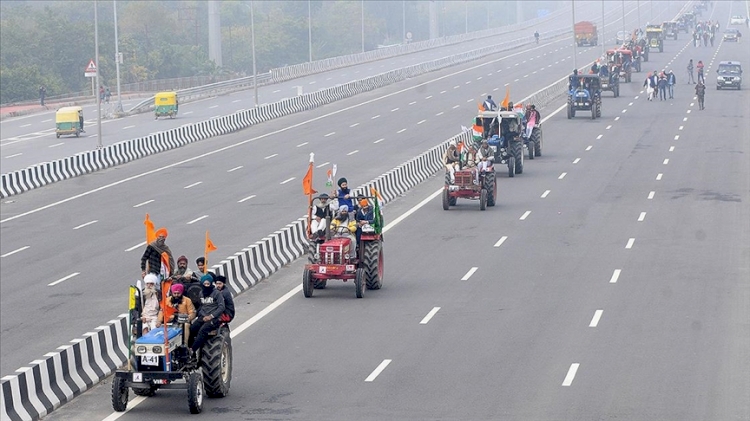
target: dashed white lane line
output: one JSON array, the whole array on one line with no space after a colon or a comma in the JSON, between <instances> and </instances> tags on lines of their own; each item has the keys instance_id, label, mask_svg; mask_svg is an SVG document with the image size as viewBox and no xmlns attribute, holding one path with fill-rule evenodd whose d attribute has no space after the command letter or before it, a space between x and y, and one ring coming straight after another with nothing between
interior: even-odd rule
<instances>
[{"instance_id":1,"label":"dashed white lane line","mask_svg":"<svg viewBox=\"0 0 750 421\"><path fill-rule=\"evenodd\" d=\"M153 202L156 200L151 199L153 200L150 200L134 205L133 208L137 208Z\"/></svg>"},{"instance_id":2,"label":"dashed white lane line","mask_svg":"<svg viewBox=\"0 0 750 421\"><path fill-rule=\"evenodd\" d=\"M447 92L447 91L444 90L439 93L442 94L443 94Z\"/></svg>"},{"instance_id":3,"label":"dashed white lane line","mask_svg":"<svg viewBox=\"0 0 750 421\"><path fill-rule=\"evenodd\" d=\"M280 89L276 89L278 90L275 90L271 93L277 93L281 91Z\"/></svg>"},{"instance_id":4,"label":"dashed white lane line","mask_svg":"<svg viewBox=\"0 0 750 421\"><path fill-rule=\"evenodd\" d=\"M355 123L351 125L348 127L352 128L357 126L361 123Z\"/></svg>"},{"instance_id":5,"label":"dashed white lane line","mask_svg":"<svg viewBox=\"0 0 750 421\"><path fill-rule=\"evenodd\" d=\"M685 116L683 119L684 122L688 120L687 116L686 118Z\"/></svg>"},{"instance_id":6,"label":"dashed white lane line","mask_svg":"<svg viewBox=\"0 0 750 421\"><path fill-rule=\"evenodd\" d=\"M372 117L370 118L372 119L376 119L380 117L380 115L376 115Z\"/></svg>"},{"instance_id":7,"label":"dashed white lane line","mask_svg":"<svg viewBox=\"0 0 750 421\"><path fill-rule=\"evenodd\" d=\"M218 106L218 105L214 105L207 108L212 109L219 107Z\"/></svg>"},{"instance_id":8,"label":"dashed white lane line","mask_svg":"<svg viewBox=\"0 0 750 421\"><path fill-rule=\"evenodd\" d=\"M576 164L579 162L580 162L580 158L577 158L571 163Z\"/></svg>"},{"instance_id":9,"label":"dashed white lane line","mask_svg":"<svg viewBox=\"0 0 750 421\"><path fill-rule=\"evenodd\" d=\"M121 129L125 130L128 129L133 128L136 126L134 125L129 125L131 126L126 126Z\"/></svg>"},{"instance_id":10,"label":"dashed white lane line","mask_svg":"<svg viewBox=\"0 0 750 421\"><path fill-rule=\"evenodd\" d=\"M304 146L308 144L310 142L304 142L302 143L297 145L296 147L299 147L297 148Z\"/></svg>"},{"instance_id":11,"label":"dashed white lane line","mask_svg":"<svg viewBox=\"0 0 750 421\"><path fill-rule=\"evenodd\" d=\"M194 112L192 111L186 111L188 112L183 112L182 115L186 115L191 114ZM135 116L134 114L133 117Z\"/></svg>"},{"instance_id":12,"label":"dashed white lane line","mask_svg":"<svg viewBox=\"0 0 750 421\"><path fill-rule=\"evenodd\" d=\"M427 324L431 319L440 309L440 307L434 307L420 322L420 324Z\"/></svg>"},{"instance_id":13,"label":"dashed white lane line","mask_svg":"<svg viewBox=\"0 0 750 421\"><path fill-rule=\"evenodd\" d=\"M633 104L633 102L631 102L627 105L630 106L634 105Z\"/></svg>"},{"instance_id":14,"label":"dashed white lane line","mask_svg":"<svg viewBox=\"0 0 750 421\"><path fill-rule=\"evenodd\" d=\"M194 223L204 219L208 217L208 215L204 215L202 216L197 218L186 223L189 225L194 224Z\"/></svg>"},{"instance_id":15,"label":"dashed white lane line","mask_svg":"<svg viewBox=\"0 0 750 421\"><path fill-rule=\"evenodd\" d=\"M442 111L438 113L437 112L436 116L439 116L445 113Z\"/></svg>"},{"instance_id":16,"label":"dashed white lane line","mask_svg":"<svg viewBox=\"0 0 750 421\"><path fill-rule=\"evenodd\" d=\"M616 116L614 120L616 121L619 121L620 117L618 116L617 118Z\"/></svg>"},{"instance_id":17,"label":"dashed white lane line","mask_svg":"<svg viewBox=\"0 0 750 421\"><path fill-rule=\"evenodd\" d=\"M690 114L692 110L688 109L687 112L689 114Z\"/></svg>"},{"instance_id":18,"label":"dashed white lane line","mask_svg":"<svg viewBox=\"0 0 750 421\"><path fill-rule=\"evenodd\" d=\"M669 163L669 159L664 159L663 164L663 165L667 165Z\"/></svg>"},{"instance_id":19,"label":"dashed white lane line","mask_svg":"<svg viewBox=\"0 0 750 421\"><path fill-rule=\"evenodd\" d=\"M632 248L634 244L635 238L629 238L627 243L625 247L627 249L632 249Z\"/></svg>"},{"instance_id":20,"label":"dashed white lane line","mask_svg":"<svg viewBox=\"0 0 750 421\"><path fill-rule=\"evenodd\" d=\"M599 140L603 137L603 134L599 134L601 135L598 135L596 139Z\"/></svg>"},{"instance_id":21,"label":"dashed white lane line","mask_svg":"<svg viewBox=\"0 0 750 421\"><path fill-rule=\"evenodd\" d=\"M674 146L670 146L669 151L669 152L673 152L675 149L675 147Z\"/></svg>"},{"instance_id":22,"label":"dashed white lane line","mask_svg":"<svg viewBox=\"0 0 750 421\"><path fill-rule=\"evenodd\" d=\"M457 85L453 87L453 89L457 89L461 86Z\"/></svg>"},{"instance_id":23,"label":"dashed white lane line","mask_svg":"<svg viewBox=\"0 0 750 421\"><path fill-rule=\"evenodd\" d=\"M638 218L638 222L643 222L645 220L646 212L641 212Z\"/></svg>"},{"instance_id":24,"label":"dashed white lane line","mask_svg":"<svg viewBox=\"0 0 750 421\"><path fill-rule=\"evenodd\" d=\"M656 179L657 181L662 180L663 175L662 173L658 173L656 177Z\"/></svg>"},{"instance_id":25,"label":"dashed white lane line","mask_svg":"<svg viewBox=\"0 0 750 421\"><path fill-rule=\"evenodd\" d=\"M684 126L679 126L678 130L682 131L684 128Z\"/></svg>"},{"instance_id":26,"label":"dashed white lane line","mask_svg":"<svg viewBox=\"0 0 750 421\"><path fill-rule=\"evenodd\" d=\"M290 182L294 180L295 178L296 180L296 177L292 177L288 179L281 182L280 184L282 185Z\"/></svg>"},{"instance_id":27,"label":"dashed white lane line","mask_svg":"<svg viewBox=\"0 0 750 421\"><path fill-rule=\"evenodd\" d=\"M399 110L398 106L397 108L392 109L391 112L394 112Z\"/></svg>"},{"instance_id":28,"label":"dashed white lane line","mask_svg":"<svg viewBox=\"0 0 750 421\"><path fill-rule=\"evenodd\" d=\"M679 135L675 135L674 138L674 140L679 140L680 135L679 137Z\"/></svg>"},{"instance_id":29,"label":"dashed white lane line","mask_svg":"<svg viewBox=\"0 0 750 421\"><path fill-rule=\"evenodd\" d=\"M460 105L456 105L451 108L456 109L460 107Z\"/></svg>"},{"instance_id":30,"label":"dashed white lane line","mask_svg":"<svg viewBox=\"0 0 750 421\"><path fill-rule=\"evenodd\" d=\"M365 380L365 382L371 382L375 380L378 376L392 361L391 359L385 359Z\"/></svg>"},{"instance_id":31,"label":"dashed white lane line","mask_svg":"<svg viewBox=\"0 0 750 421\"><path fill-rule=\"evenodd\" d=\"M584 150L589 151L591 150L593 146L591 145L590 145Z\"/></svg>"},{"instance_id":32,"label":"dashed white lane line","mask_svg":"<svg viewBox=\"0 0 750 421\"><path fill-rule=\"evenodd\" d=\"M427 121L423 119L424 120L422 120L418 122L417 121L417 125L420 125L424 123L425 122Z\"/></svg>"},{"instance_id":33,"label":"dashed white lane line","mask_svg":"<svg viewBox=\"0 0 750 421\"><path fill-rule=\"evenodd\" d=\"M321 168L329 164L329 162L327 161L323 163L316 166L316 168Z\"/></svg>"},{"instance_id":34,"label":"dashed white lane line","mask_svg":"<svg viewBox=\"0 0 750 421\"><path fill-rule=\"evenodd\" d=\"M379 143L385 140L386 139L382 138L380 139L379 139L373 142L375 144Z\"/></svg>"},{"instance_id":35,"label":"dashed white lane line","mask_svg":"<svg viewBox=\"0 0 750 421\"><path fill-rule=\"evenodd\" d=\"M184 189L188 189L196 186L202 184L202 181L199 181L184 187Z\"/></svg>"},{"instance_id":36,"label":"dashed white lane line","mask_svg":"<svg viewBox=\"0 0 750 421\"><path fill-rule=\"evenodd\" d=\"M572 383L574 379L578 369L580 365L579 363L572 363L568 371L562 384L562 386L570 386Z\"/></svg>"},{"instance_id":37,"label":"dashed white lane line","mask_svg":"<svg viewBox=\"0 0 750 421\"><path fill-rule=\"evenodd\" d=\"M546 198L549 194L551 192L550 190L546 190L541 196L541 198Z\"/></svg>"},{"instance_id":38,"label":"dashed white lane line","mask_svg":"<svg viewBox=\"0 0 750 421\"><path fill-rule=\"evenodd\" d=\"M325 137L329 137L335 134L335 132L331 132L325 135L323 136Z\"/></svg>"},{"instance_id":39,"label":"dashed white lane line","mask_svg":"<svg viewBox=\"0 0 750 421\"><path fill-rule=\"evenodd\" d=\"M272 158L278 156L277 152L276 154L273 154L265 157L264 159L267 160Z\"/></svg>"},{"instance_id":40,"label":"dashed white lane line","mask_svg":"<svg viewBox=\"0 0 750 421\"><path fill-rule=\"evenodd\" d=\"M31 126L31 123L23 125L21 125L20 128L23 128Z\"/></svg>"},{"instance_id":41,"label":"dashed white lane line","mask_svg":"<svg viewBox=\"0 0 750 421\"><path fill-rule=\"evenodd\" d=\"M142 247L146 245L146 241L139 243L135 245L132 247L125 249L125 251L132 251L138 248Z\"/></svg>"},{"instance_id":42,"label":"dashed white lane line","mask_svg":"<svg viewBox=\"0 0 750 421\"><path fill-rule=\"evenodd\" d=\"M615 283L617 282L619 278L621 273L621 269L615 269L610 279L609 283Z\"/></svg>"},{"instance_id":43,"label":"dashed white lane line","mask_svg":"<svg viewBox=\"0 0 750 421\"><path fill-rule=\"evenodd\" d=\"M230 172L233 172L242 168L244 167L240 165L240 166L235 167L226 171L229 173Z\"/></svg>"},{"instance_id":44,"label":"dashed white lane line","mask_svg":"<svg viewBox=\"0 0 750 421\"><path fill-rule=\"evenodd\" d=\"M398 134L402 133L408 129L404 128L396 132L398 133L400 133Z\"/></svg>"},{"instance_id":45,"label":"dashed white lane line","mask_svg":"<svg viewBox=\"0 0 750 421\"><path fill-rule=\"evenodd\" d=\"M523 220L524 220L530 215L531 211L527 211L518 219Z\"/></svg>"},{"instance_id":46,"label":"dashed white lane line","mask_svg":"<svg viewBox=\"0 0 750 421\"><path fill-rule=\"evenodd\" d=\"M80 274L79 272L74 272L76 273L71 274L49 284L47 285L50 286L54 286L65 281L74 277Z\"/></svg>"},{"instance_id":47,"label":"dashed white lane line","mask_svg":"<svg viewBox=\"0 0 750 421\"><path fill-rule=\"evenodd\" d=\"M655 191L650 191L648 197L649 200L653 199L655 194Z\"/></svg>"},{"instance_id":48,"label":"dashed white lane line","mask_svg":"<svg viewBox=\"0 0 750 421\"><path fill-rule=\"evenodd\" d=\"M409 105L413 105L417 103L416 101L413 101L408 104Z\"/></svg>"},{"instance_id":49,"label":"dashed white lane line","mask_svg":"<svg viewBox=\"0 0 750 421\"><path fill-rule=\"evenodd\" d=\"M567 174L567 172L563 172L558 178L558 179L562 180Z\"/></svg>"},{"instance_id":50,"label":"dashed white lane line","mask_svg":"<svg viewBox=\"0 0 750 421\"><path fill-rule=\"evenodd\" d=\"M308 83L311 85L317 83L315 82L317 81L312 81Z\"/></svg>"},{"instance_id":51,"label":"dashed white lane line","mask_svg":"<svg viewBox=\"0 0 750 421\"><path fill-rule=\"evenodd\" d=\"M606 128L606 130L607 130L611 129L612 125L608 125Z\"/></svg>"},{"instance_id":52,"label":"dashed white lane line","mask_svg":"<svg viewBox=\"0 0 750 421\"><path fill-rule=\"evenodd\" d=\"M5 157L6 159L16 157L21 155L24 153L15 153L17 154L10 155Z\"/></svg>"},{"instance_id":53,"label":"dashed white lane line","mask_svg":"<svg viewBox=\"0 0 750 421\"><path fill-rule=\"evenodd\" d=\"M59 143L48 146L48 148L52 148L60 146L64 144L62 141L61 143Z\"/></svg>"},{"instance_id":54,"label":"dashed white lane line","mask_svg":"<svg viewBox=\"0 0 750 421\"><path fill-rule=\"evenodd\" d=\"M506 236L502 236L494 245L495 248L499 247L506 241L508 237Z\"/></svg>"},{"instance_id":55,"label":"dashed white lane line","mask_svg":"<svg viewBox=\"0 0 750 421\"><path fill-rule=\"evenodd\" d=\"M1 258L7 257L22 251L27 249L31 247L27 245L27 246L22 247L7 253L0 255L0 259Z\"/></svg>"},{"instance_id":56,"label":"dashed white lane line","mask_svg":"<svg viewBox=\"0 0 750 421\"><path fill-rule=\"evenodd\" d=\"M232 103L237 103L243 101L240 99L235 99L237 100L233 100Z\"/></svg>"},{"instance_id":57,"label":"dashed white lane line","mask_svg":"<svg viewBox=\"0 0 750 421\"><path fill-rule=\"evenodd\" d=\"M359 152L359 150L355 150L346 154L348 155L346 156L350 156Z\"/></svg>"},{"instance_id":58,"label":"dashed white lane line","mask_svg":"<svg viewBox=\"0 0 750 421\"><path fill-rule=\"evenodd\" d=\"M255 197L257 196L255 195L251 195L249 196L244 198L238 201L238 203L242 203Z\"/></svg>"},{"instance_id":59,"label":"dashed white lane line","mask_svg":"<svg viewBox=\"0 0 750 421\"><path fill-rule=\"evenodd\" d=\"M426 100L432 98L432 95L428 96L424 99Z\"/></svg>"},{"instance_id":60,"label":"dashed white lane line","mask_svg":"<svg viewBox=\"0 0 750 421\"><path fill-rule=\"evenodd\" d=\"M589 325L589 327L597 327L602 315L603 311L604 310L596 310Z\"/></svg>"},{"instance_id":61,"label":"dashed white lane line","mask_svg":"<svg viewBox=\"0 0 750 421\"><path fill-rule=\"evenodd\" d=\"M73 228L74 230L78 230L79 229L98 222L98 220L94 220L80 225Z\"/></svg>"},{"instance_id":62,"label":"dashed white lane line","mask_svg":"<svg viewBox=\"0 0 750 421\"><path fill-rule=\"evenodd\" d=\"M478 269L478 267L473 267L460 279L463 281L465 281L469 279Z\"/></svg>"}]
</instances>

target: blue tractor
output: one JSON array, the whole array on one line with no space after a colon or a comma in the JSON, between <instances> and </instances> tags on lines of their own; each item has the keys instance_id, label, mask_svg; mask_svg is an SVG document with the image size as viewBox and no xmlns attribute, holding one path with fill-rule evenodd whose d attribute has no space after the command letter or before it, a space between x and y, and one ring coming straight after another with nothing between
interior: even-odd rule
<instances>
[{"instance_id":1,"label":"blue tractor","mask_svg":"<svg viewBox=\"0 0 750 421\"><path fill-rule=\"evenodd\" d=\"M158 389L186 389L190 413L196 414L202 412L204 395L210 397L223 397L228 394L232 375L232 345L228 324L221 324L195 356L191 358L186 339L189 333L188 314L175 314L174 321L166 326L156 327L144 334L140 314L143 307L140 288L131 286L130 332L131 336L130 354L127 368L116 371L112 381L111 396L113 409L120 413L127 409L129 390L139 396L153 396ZM195 288L187 288L186 296L198 304L201 300L196 298Z\"/></svg>"},{"instance_id":2,"label":"blue tractor","mask_svg":"<svg viewBox=\"0 0 750 421\"><path fill-rule=\"evenodd\" d=\"M567 106L567 115L568 119L575 117L577 111L590 111L592 120L601 117L601 90L600 79L598 75L572 75L569 79L569 88Z\"/></svg>"}]
</instances>

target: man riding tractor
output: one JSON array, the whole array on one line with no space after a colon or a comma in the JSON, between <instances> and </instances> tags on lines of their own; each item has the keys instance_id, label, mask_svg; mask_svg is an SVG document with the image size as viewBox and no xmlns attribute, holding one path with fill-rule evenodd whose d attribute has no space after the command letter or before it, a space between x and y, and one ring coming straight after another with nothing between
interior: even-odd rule
<instances>
[{"instance_id":1,"label":"man riding tractor","mask_svg":"<svg viewBox=\"0 0 750 421\"><path fill-rule=\"evenodd\" d=\"M601 98L600 79L598 75L572 75L570 78L567 108L567 115L568 119L575 117L576 111L581 110L591 111L591 118L594 119L601 116Z\"/></svg>"},{"instance_id":2,"label":"man riding tractor","mask_svg":"<svg viewBox=\"0 0 750 421\"><path fill-rule=\"evenodd\" d=\"M616 68L620 78L628 83L631 82L632 77L633 57L632 51L624 49L611 49L607 51L607 61L613 63Z\"/></svg>"}]
</instances>

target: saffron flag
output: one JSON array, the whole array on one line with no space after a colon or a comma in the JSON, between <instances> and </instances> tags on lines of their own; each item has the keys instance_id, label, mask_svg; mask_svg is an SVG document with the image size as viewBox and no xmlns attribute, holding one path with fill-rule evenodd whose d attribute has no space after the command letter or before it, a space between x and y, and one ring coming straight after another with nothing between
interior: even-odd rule
<instances>
[{"instance_id":1,"label":"saffron flag","mask_svg":"<svg viewBox=\"0 0 750 421\"><path fill-rule=\"evenodd\" d=\"M312 152L310 155L310 161L308 170L306 174L303 179L303 190L304 194L310 196L318 192L313 189L312 185L313 169L314 155Z\"/></svg>"},{"instance_id":2,"label":"saffron flag","mask_svg":"<svg viewBox=\"0 0 750 421\"><path fill-rule=\"evenodd\" d=\"M144 220L144 224L146 227L146 240L147 244L151 244L152 242L156 240L157 237L155 233L155 228L154 223L150 220L148 212L146 215L146 219Z\"/></svg>"},{"instance_id":3,"label":"saffron flag","mask_svg":"<svg viewBox=\"0 0 750 421\"><path fill-rule=\"evenodd\" d=\"M210 232L206 231L206 240L205 244L204 255L206 255L211 252L217 250L217 248L213 243L209 237L209 233Z\"/></svg>"},{"instance_id":4,"label":"saffron flag","mask_svg":"<svg viewBox=\"0 0 750 421\"><path fill-rule=\"evenodd\" d=\"M507 110L510 100L510 98L509 87L506 87L506 94L502 102L501 101L501 106L502 110Z\"/></svg>"},{"instance_id":5,"label":"saffron flag","mask_svg":"<svg viewBox=\"0 0 750 421\"><path fill-rule=\"evenodd\" d=\"M375 188L371 188L371 193L374 197L375 195L373 211L374 217L373 226L375 230L378 234L382 233L383 223L382 212L380 206L380 202L382 198L379 193Z\"/></svg>"}]
</instances>

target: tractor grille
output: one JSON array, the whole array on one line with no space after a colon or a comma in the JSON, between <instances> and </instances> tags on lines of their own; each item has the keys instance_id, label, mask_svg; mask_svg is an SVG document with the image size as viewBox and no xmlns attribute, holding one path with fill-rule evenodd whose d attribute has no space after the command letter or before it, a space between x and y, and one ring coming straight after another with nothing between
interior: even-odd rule
<instances>
[{"instance_id":1,"label":"tractor grille","mask_svg":"<svg viewBox=\"0 0 750 421\"><path fill-rule=\"evenodd\" d=\"M472 185L473 183L473 177L471 173L469 172L457 172L455 175L455 185L463 186Z\"/></svg>"}]
</instances>

